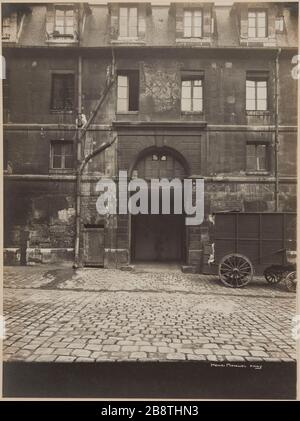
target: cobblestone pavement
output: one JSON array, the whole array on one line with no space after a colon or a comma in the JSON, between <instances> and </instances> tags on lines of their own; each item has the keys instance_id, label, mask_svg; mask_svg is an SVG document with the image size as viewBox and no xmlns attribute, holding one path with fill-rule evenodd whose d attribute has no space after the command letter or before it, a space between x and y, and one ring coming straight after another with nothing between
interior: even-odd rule
<instances>
[{"instance_id":1,"label":"cobblestone pavement","mask_svg":"<svg viewBox=\"0 0 300 421\"><path fill-rule=\"evenodd\" d=\"M277 297L285 297L294 298L295 295L287 291L284 284L270 285L261 277L255 277L252 282L243 289L232 289L224 286L218 279L216 275L185 274L178 270L163 271L158 267L158 271L148 272L147 269L138 269L132 272L108 269L99 269L87 268L74 271L71 267L62 267L55 269L51 266L45 267L37 266L35 267L6 267L4 275L4 287L10 288L33 289L38 288L89 291L128 291L183 292L208 293L229 295Z\"/></svg>"},{"instance_id":2,"label":"cobblestone pavement","mask_svg":"<svg viewBox=\"0 0 300 421\"><path fill-rule=\"evenodd\" d=\"M215 276L184 274L178 271L148 273L144 271L134 272L98 269L84 269L74 272L70 267L38 267L6 267L4 273L4 306L6 321L6 338L4 342L4 360L41 361L84 361L155 360L244 361L290 361L296 359L295 344L291 337L291 319L296 311L295 295L285 291L283 286L270 287L259 277L244 289L231 289L222 286Z\"/></svg>"}]
</instances>

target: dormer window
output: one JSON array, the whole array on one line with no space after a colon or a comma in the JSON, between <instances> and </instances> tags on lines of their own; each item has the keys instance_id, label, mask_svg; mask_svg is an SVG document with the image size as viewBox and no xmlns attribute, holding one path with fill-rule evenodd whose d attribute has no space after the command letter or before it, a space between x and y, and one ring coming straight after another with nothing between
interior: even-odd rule
<instances>
[{"instance_id":1,"label":"dormer window","mask_svg":"<svg viewBox=\"0 0 300 421\"><path fill-rule=\"evenodd\" d=\"M144 3L109 3L110 23L110 34L112 43L122 44L131 43L145 43L146 27L146 16L151 13L151 7L149 3Z\"/></svg>"},{"instance_id":2,"label":"dormer window","mask_svg":"<svg viewBox=\"0 0 300 421\"><path fill-rule=\"evenodd\" d=\"M267 15L266 11L262 10L249 10L248 13L248 37L251 38L266 38L267 36Z\"/></svg>"},{"instance_id":3,"label":"dormer window","mask_svg":"<svg viewBox=\"0 0 300 421\"><path fill-rule=\"evenodd\" d=\"M175 2L171 4L170 15L174 17L175 31L175 39L176 43L184 43L182 44L192 43L209 46L213 42L214 30L214 22L213 18L214 10L212 3L193 3Z\"/></svg>"},{"instance_id":4,"label":"dormer window","mask_svg":"<svg viewBox=\"0 0 300 421\"><path fill-rule=\"evenodd\" d=\"M199 9L196 9L192 10L184 10L184 22L183 20L184 36L186 38L191 38L196 37L194 38L202 37L202 11Z\"/></svg>"},{"instance_id":5,"label":"dormer window","mask_svg":"<svg viewBox=\"0 0 300 421\"><path fill-rule=\"evenodd\" d=\"M2 17L2 41L4 42L8 42L12 43L17 41L17 37L18 25L20 24L21 20L21 14L19 17L19 21L17 13L11 13L11 14L3 16Z\"/></svg>"},{"instance_id":6,"label":"dormer window","mask_svg":"<svg viewBox=\"0 0 300 421\"><path fill-rule=\"evenodd\" d=\"M11 32L11 26L10 17L6 17L2 19L2 39L3 41L7 41L10 40Z\"/></svg>"},{"instance_id":7,"label":"dormer window","mask_svg":"<svg viewBox=\"0 0 300 421\"><path fill-rule=\"evenodd\" d=\"M78 7L73 4L47 4L46 27L46 32L47 42L52 43L59 45L62 45L78 41Z\"/></svg>"},{"instance_id":8,"label":"dormer window","mask_svg":"<svg viewBox=\"0 0 300 421\"><path fill-rule=\"evenodd\" d=\"M137 38L138 36L138 11L137 7L120 7L119 24L119 37L122 38Z\"/></svg>"},{"instance_id":9,"label":"dormer window","mask_svg":"<svg viewBox=\"0 0 300 421\"><path fill-rule=\"evenodd\" d=\"M56 6L58 7L55 7L55 20L53 36L56 37L69 37L73 38L74 36L74 12L73 8L61 7Z\"/></svg>"}]
</instances>

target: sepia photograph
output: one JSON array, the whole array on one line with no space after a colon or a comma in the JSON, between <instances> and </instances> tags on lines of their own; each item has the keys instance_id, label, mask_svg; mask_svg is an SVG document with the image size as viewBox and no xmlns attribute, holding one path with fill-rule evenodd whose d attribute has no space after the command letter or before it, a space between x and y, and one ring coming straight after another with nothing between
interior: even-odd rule
<instances>
[{"instance_id":1,"label":"sepia photograph","mask_svg":"<svg viewBox=\"0 0 300 421\"><path fill-rule=\"evenodd\" d=\"M297 151L300 57L298 50L299 1L142 1L80 2L1 2L2 42L1 60L2 96L1 102L3 238L2 384L2 398L197 399L297 399L297 342L300 337L300 318L297 307ZM192 407L169 409L168 415L197 415ZM134 418L134 412L119 413L112 405L102 415L124 415ZM165 415L159 408L156 413L150 409L149 415Z\"/></svg>"}]
</instances>

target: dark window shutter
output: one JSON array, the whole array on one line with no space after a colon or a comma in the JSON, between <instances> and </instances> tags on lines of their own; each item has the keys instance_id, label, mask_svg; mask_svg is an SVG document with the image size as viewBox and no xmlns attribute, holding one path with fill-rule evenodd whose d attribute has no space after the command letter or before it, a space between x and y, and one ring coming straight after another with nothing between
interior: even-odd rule
<instances>
[{"instance_id":1,"label":"dark window shutter","mask_svg":"<svg viewBox=\"0 0 300 421\"><path fill-rule=\"evenodd\" d=\"M176 39L180 39L183 38L184 32L183 24L184 18L184 10L183 6L179 5L176 5Z\"/></svg>"}]
</instances>

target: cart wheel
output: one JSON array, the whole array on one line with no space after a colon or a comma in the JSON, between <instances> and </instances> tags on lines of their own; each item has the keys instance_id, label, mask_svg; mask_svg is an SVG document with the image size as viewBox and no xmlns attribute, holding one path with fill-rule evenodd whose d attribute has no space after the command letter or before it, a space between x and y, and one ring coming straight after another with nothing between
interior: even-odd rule
<instances>
[{"instance_id":1,"label":"cart wheel","mask_svg":"<svg viewBox=\"0 0 300 421\"><path fill-rule=\"evenodd\" d=\"M285 276L285 272L281 271L278 270L271 266L271 267L265 269L264 274L264 276L266 280L269 284L276 284L280 282Z\"/></svg>"},{"instance_id":2,"label":"cart wheel","mask_svg":"<svg viewBox=\"0 0 300 421\"><path fill-rule=\"evenodd\" d=\"M253 267L250 261L246 256L239 254L231 254L223 257L219 265L219 276L221 281L227 286L235 288L243 287L251 281L253 277Z\"/></svg>"},{"instance_id":3,"label":"cart wheel","mask_svg":"<svg viewBox=\"0 0 300 421\"><path fill-rule=\"evenodd\" d=\"M295 271L288 273L288 274L285 279L285 284L288 291L292 292L296 292L297 279L296 278L296 272Z\"/></svg>"},{"instance_id":4,"label":"cart wheel","mask_svg":"<svg viewBox=\"0 0 300 421\"><path fill-rule=\"evenodd\" d=\"M264 276L267 282L271 284L275 284L278 282L278 278L275 275L275 274L272 269L267 268L264 272Z\"/></svg>"}]
</instances>

